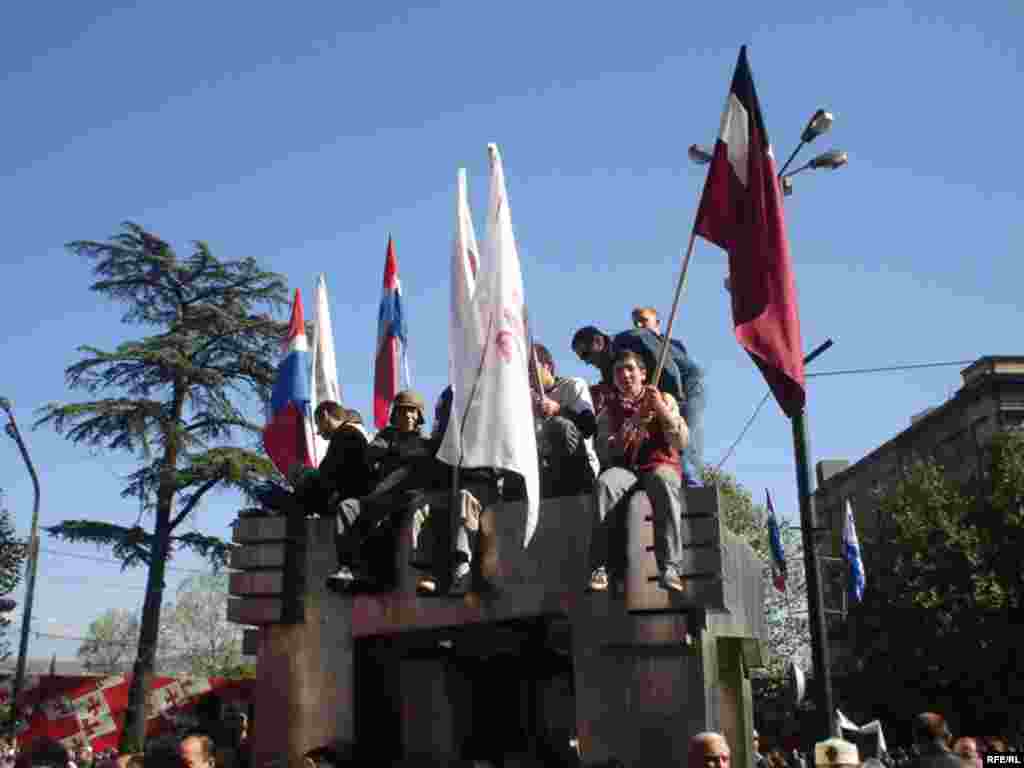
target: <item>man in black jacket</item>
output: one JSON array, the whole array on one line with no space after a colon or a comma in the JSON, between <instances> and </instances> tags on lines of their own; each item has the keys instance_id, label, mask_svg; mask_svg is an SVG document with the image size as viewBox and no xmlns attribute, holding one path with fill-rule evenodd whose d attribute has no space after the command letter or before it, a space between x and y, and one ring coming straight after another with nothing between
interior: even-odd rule
<instances>
[{"instance_id":1,"label":"man in black jacket","mask_svg":"<svg viewBox=\"0 0 1024 768\"><path fill-rule=\"evenodd\" d=\"M916 716L914 723L914 739L919 751L918 757L911 762L911 768L963 768L962 760L949 749L951 734L943 716L937 713L925 712Z\"/></svg>"}]
</instances>

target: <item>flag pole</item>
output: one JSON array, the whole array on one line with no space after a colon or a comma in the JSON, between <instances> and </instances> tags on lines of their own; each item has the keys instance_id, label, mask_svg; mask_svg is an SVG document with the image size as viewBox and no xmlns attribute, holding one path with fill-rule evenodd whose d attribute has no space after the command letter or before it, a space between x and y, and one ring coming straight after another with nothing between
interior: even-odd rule
<instances>
[{"instance_id":1,"label":"flag pole","mask_svg":"<svg viewBox=\"0 0 1024 768\"><path fill-rule=\"evenodd\" d=\"M695 243L696 233L694 229L691 233L689 244L683 262L681 274L676 287L673 303L664 335L662 347L656 369L650 383L657 388L665 365L670 345L670 339L674 321L676 317L681 296L685 283Z\"/></svg>"}]
</instances>

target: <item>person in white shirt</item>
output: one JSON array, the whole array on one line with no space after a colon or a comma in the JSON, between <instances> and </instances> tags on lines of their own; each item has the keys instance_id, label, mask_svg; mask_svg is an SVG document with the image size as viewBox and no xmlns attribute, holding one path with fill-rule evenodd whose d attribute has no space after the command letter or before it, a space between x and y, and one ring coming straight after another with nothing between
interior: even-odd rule
<instances>
[{"instance_id":1,"label":"person in white shirt","mask_svg":"<svg viewBox=\"0 0 1024 768\"><path fill-rule=\"evenodd\" d=\"M531 349L531 386L533 390L538 441L541 463L541 497L552 497L590 494L601 467L592 442L596 431L596 417L588 385L582 378L564 378L556 376L554 362L550 352L543 344L535 343Z\"/></svg>"}]
</instances>

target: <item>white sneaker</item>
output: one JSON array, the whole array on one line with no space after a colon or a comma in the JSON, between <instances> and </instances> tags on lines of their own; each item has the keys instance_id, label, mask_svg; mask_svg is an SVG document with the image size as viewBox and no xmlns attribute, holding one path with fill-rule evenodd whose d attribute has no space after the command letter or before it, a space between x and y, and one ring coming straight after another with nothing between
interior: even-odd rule
<instances>
[{"instance_id":1,"label":"white sneaker","mask_svg":"<svg viewBox=\"0 0 1024 768\"><path fill-rule=\"evenodd\" d=\"M329 576L327 580L336 585L347 585L354 581L355 577L350 567L346 566L341 566L339 570Z\"/></svg>"},{"instance_id":2,"label":"white sneaker","mask_svg":"<svg viewBox=\"0 0 1024 768\"><path fill-rule=\"evenodd\" d=\"M605 566L602 566L597 568L592 572L588 586L588 590L592 592L606 592L609 588L609 580Z\"/></svg>"}]
</instances>

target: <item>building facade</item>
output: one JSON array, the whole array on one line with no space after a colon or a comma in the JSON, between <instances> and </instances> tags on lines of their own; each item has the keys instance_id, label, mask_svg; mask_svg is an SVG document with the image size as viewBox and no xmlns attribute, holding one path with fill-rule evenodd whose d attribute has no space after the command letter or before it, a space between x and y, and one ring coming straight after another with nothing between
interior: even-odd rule
<instances>
[{"instance_id":1,"label":"building facade","mask_svg":"<svg viewBox=\"0 0 1024 768\"><path fill-rule=\"evenodd\" d=\"M894 487L916 461L932 459L942 466L956 481L968 484L985 481L986 446L996 432L1024 427L1024 356L983 356L961 371L962 386L948 401L912 416L908 427L853 464L845 460L824 460L816 464L818 486L814 501L819 553L823 556L825 603L830 639L831 665L838 680L855 670L849 649L858 627L844 620L847 570L840 557L846 500L851 503L870 588L871 574L887 567L877 559L879 548L872 545L886 535L887 523L880 509L880 499Z\"/></svg>"}]
</instances>

